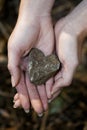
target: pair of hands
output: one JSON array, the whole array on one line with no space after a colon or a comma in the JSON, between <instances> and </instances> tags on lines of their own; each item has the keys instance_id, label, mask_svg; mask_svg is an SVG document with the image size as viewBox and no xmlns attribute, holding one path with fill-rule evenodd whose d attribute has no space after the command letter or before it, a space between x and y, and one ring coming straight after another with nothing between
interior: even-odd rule
<instances>
[{"instance_id":1,"label":"pair of hands","mask_svg":"<svg viewBox=\"0 0 87 130\"><path fill-rule=\"evenodd\" d=\"M22 15L19 17L16 25L9 39L8 44L8 68L11 74L11 79L13 88L15 85L18 93L15 95L14 100L14 108L16 108L20 106L22 106L25 111L25 112L29 112L31 106L32 104L33 109L39 114L37 115L42 115L42 113L48 109L48 103L60 94L62 88L66 86L69 86L72 80L73 75L78 64L79 58L78 51L78 47L77 40L82 31L82 30L77 31L79 30L72 29L76 27L76 22L75 25L72 21L74 27L73 28L70 24L71 19L74 15L74 11L73 13L72 11L71 16L67 16L61 20L57 22L54 29L53 30L52 20L50 15L43 16L37 15L39 16L33 15L28 21L24 19L23 19ZM26 71L25 70L27 62L27 56L25 56L29 53L30 49L35 47L43 51L45 55L51 55L54 50L54 39L56 39L56 53L62 65L61 69L56 76L48 80L45 85L40 85L36 87L36 86L31 83L30 83L28 75ZM78 36L77 34L76 32L78 32Z\"/></svg>"}]
</instances>

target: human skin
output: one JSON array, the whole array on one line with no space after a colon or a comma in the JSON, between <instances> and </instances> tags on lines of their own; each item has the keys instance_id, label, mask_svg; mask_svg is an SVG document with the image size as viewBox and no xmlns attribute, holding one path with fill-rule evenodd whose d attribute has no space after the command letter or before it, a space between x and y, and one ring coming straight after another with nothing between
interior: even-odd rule
<instances>
[{"instance_id":1,"label":"human skin","mask_svg":"<svg viewBox=\"0 0 87 130\"><path fill-rule=\"evenodd\" d=\"M87 1L85 0L84 0L68 15L64 18L57 22L56 26L55 27L56 46L56 52L62 65L62 67L60 71L55 77L54 79L54 83L52 87L49 95L53 94L52 95L52 98L51 96L50 101L57 97L60 93L62 88L70 85L72 81L74 73L79 63L81 55L82 42L84 38L87 34L87 18L86 20L87 14ZM14 98L15 102L16 101L18 100L18 96L16 95Z\"/></svg>"},{"instance_id":2,"label":"human skin","mask_svg":"<svg viewBox=\"0 0 87 130\"><path fill-rule=\"evenodd\" d=\"M64 18L57 22L56 26L55 27L56 45L56 52L62 65L61 69L55 77L54 80L54 85L52 87L51 93L53 96L51 100L52 100L59 95L63 87L69 86L71 84L73 77L73 76L78 65L81 60L81 55L82 43L85 37L86 35L87 37L87 1L85 0L83 0L71 13Z\"/></svg>"},{"instance_id":3,"label":"human skin","mask_svg":"<svg viewBox=\"0 0 87 130\"><path fill-rule=\"evenodd\" d=\"M27 55L31 49L31 48L35 47L43 51L45 55L48 55L52 53L54 48L54 36L52 23L50 13L54 0L45 0L36 0L38 1L32 0L21 0L18 19L15 27L9 39L8 44L8 68L10 72L11 76L11 80L13 88L14 87L16 87L18 94L19 100L14 104L14 108L16 108L20 103L26 112L28 112L30 108L30 102L32 106L37 113L40 114L44 111L46 111L48 107L48 103L47 98L51 97L50 96L50 95L47 97L45 85L37 86L37 87L30 83L28 75L26 71L25 72L25 67L27 63ZM53 81L52 77L48 82L47 80L46 86L52 86Z\"/></svg>"},{"instance_id":4,"label":"human skin","mask_svg":"<svg viewBox=\"0 0 87 130\"><path fill-rule=\"evenodd\" d=\"M62 88L66 86L69 86L72 80L73 76L74 73L78 65L80 57L81 50L82 44L81 44L84 38L87 33L87 22L86 18L87 14L87 1L85 0L84 0L68 15L64 18L62 20L58 21L55 27L56 45L56 52L62 64L62 67L59 73L55 76L54 81L55 81L53 86L51 87L51 91L49 91L49 95L51 95L53 96L49 99L52 100L60 94ZM18 100L20 102L20 98L19 97L17 93L14 98L15 103L17 103ZM48 88L49 87L46 87L46 91ZM21 105L21 103L19 103L20 105L17 106L19 106Z\"/></svg>"}]
</instances>

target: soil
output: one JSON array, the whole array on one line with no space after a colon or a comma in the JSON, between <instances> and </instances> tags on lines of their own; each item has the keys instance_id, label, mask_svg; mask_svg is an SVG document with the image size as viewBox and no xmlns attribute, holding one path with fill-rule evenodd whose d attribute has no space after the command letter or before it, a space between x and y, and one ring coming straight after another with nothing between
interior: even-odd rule
<instances>
[{"instance_id":1,"label":"soil","mask_svg":"<svg viewBox=\"0 0 87 130\"><path fill-rule=\"evenodd\" d=\"M35 112L31 109L31 113L27 114L21 108L17 109L13 109L13 97L16 91L16 90L11 87L10 75L7 68L7 60L8 62L7 55L7 42L10 35L15 25L17 18L18 14L19 2L18 0L10 0L12 1L6 0L0 0L0 130L25 130L23 129L30 130L80 130L87 130L87 116L86 118L87 112L87 39L85 40L83 49L82 54L82 63L78 68L74 76L74 78L70 87L66 88L65 87L59 97L49 104L49 109L44 115L42 118L39 118ZM82 0L75 0L77 1L69 0L56 0L52 11L52 15L54 24L56 23L56 21L65 16Z\"/></svg>"}]
</instances>

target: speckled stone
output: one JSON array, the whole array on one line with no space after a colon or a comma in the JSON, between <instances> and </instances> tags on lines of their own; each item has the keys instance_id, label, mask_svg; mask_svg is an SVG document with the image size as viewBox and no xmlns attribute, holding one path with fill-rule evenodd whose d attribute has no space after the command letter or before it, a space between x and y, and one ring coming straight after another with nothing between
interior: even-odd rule
<instances>
[{"instance_id":1,"label":"speckled stone","mask_svg":"<svg viewBox=\"0 0 87 130\"><path fill-rule=\"evenodd\" d=\"M36 84L34 85L39 85L43 84L50 78L55 75L57 71L58 71L60 67L60 63L56 55L52 54L48 56L45 56L43 52L40 50L36 48L34 48L30 51L29 56L29 61L27 70L28 72L31 83Z\"/></svg>"}]
</instances>

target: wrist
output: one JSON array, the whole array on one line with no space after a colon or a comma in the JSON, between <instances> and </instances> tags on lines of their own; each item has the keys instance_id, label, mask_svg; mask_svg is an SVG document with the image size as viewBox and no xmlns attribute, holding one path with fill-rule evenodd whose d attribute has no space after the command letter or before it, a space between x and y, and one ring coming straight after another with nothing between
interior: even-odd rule
<instances>
[{"instance_id":1,"label":"wrist","mask_svg":"<svg viewBox=\"0 0 87 130\"><path fill-rule=\"evenodd\" d=\"M70 13L67 17L66 15L65 21L66 19L66 23L64 27L64 31L68 33L71 33L71 35L75 35L77 37L83 33L83 32L87 32L86 29L87 31L87 18L86 20L87 14L87 1L85 0L84 0Z\"/></svg>"},{"instance_id":2,"label":"wrist","mask_svg":"<svg viewBox=\"0 0 87 130\"><path fill-rule=\"evenodd\" d=\"M25 14L28 14L28 17L30 13L30 15L39 16L46 16L50 15L51 10L55 0L21 0L20 9L19 14L25 12L27 13Z\"/></svg>"}]
</instances>

